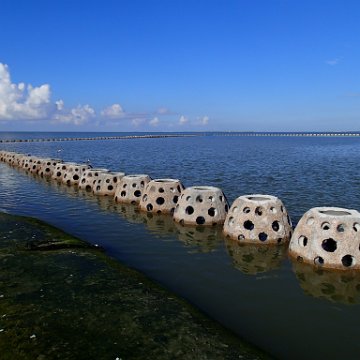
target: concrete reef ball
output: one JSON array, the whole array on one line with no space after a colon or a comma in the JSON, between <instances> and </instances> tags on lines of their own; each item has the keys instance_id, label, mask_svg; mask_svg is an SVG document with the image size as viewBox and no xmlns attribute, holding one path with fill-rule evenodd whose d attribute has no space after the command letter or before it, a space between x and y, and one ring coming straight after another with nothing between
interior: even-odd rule
<instances>
[{"instance_id":1,"label":"concrete reef ball","mask_svg":"<svg viewBox=\"0 0 360 360\"><path fill-rule=\"evenodd\" d=\"M29 172L33 174L38 174L38 172L44 160L45 159L39 158L35 159L32 163L32 164L29 169Z\"/></svg>"},{"instance_id":2,"label":"concrete reef ball","mask_svg":"<svg viewBox=\"0 0 360 360\"><path fill-rule=\"evenodd\" d=\"M105 173L101 173L97 180L96 181L93 186L93 193L96 195L109 196L113 196L115 192L116 188L119 183L121 179L125 174L126 173L120 172L109 172Z\"/></svg>"},{"instance_id":3,"label":"concrete reef ball","mask_svg":"<svg viewBox=\"0 0 360 360\"><path fill-rule=\"evenodd\" d=\"M174 215L174 220L183 225L210 225L223 224L225 220L228 210L228 204L226 198L221 189L210 186L195 186L187 188L183 191L175 208Z\"/></svg>"},{"instance_id":4,"label":"concrete reef ball","mask_svg":"<svg viewBox=\"0 0 360 360\"><path fill-rule=\"evenodd\" d=\"M291 236L292 227L290 218L281 200L274 196L257 194L255 195L247 195L238 197L232 205L226 218L224 225L224 234L229 237L244 242L263 244L277 244L287 242Z\"/></svg>"},{"instance_id":5,"label":"concrete reef ball","mask_svg":"<svg viewBox=\"0 0 360 360\"><path fill-rule=\"evenodd\" d=\"M298 260L326 268L347 269L360 269L360 214L358 211L334 207L317 207L310 210L303 215L298 224L291 239L289 249L289 253Z\"/></svg>"},{"instance_id":6,"label":"concrete reef ball","mask_svg":"<svg viewBox=\"0 0 360 360\"><path fill-rule=\"evenodd\" d=\"M57 180L58 182L62 182L63 177L66 171L70 165L77 165L76 163L66 162L60 162L56 164L52 177L50 177L54 180Z\"/></svg>"},{"instance_id":7,"label":"concrete reef ball","mask_svg":"<svg viewBox=\"0 0 360 360\"><path fill-rule=\"evenodd\" d=\"M52 176L54 172L55 168L57 164L61 163L61 160L59 159L44 159L41 164L39 169L38 174L42 177L48 178Z\"/></svg>"},{"instance_id":8,"label":"concrete reef ball","mask_svg":"<svg viewBox=\"0 0 360 360\"><path fill-rule=\"evenodd\" d=\"M149 176L145 174L138 174L136 175L127 175L122 178L115 192L114 197L115 201L121 203L126 203L139 204L142 196L144 192L146 185L152 180Z\"/></svg>"},{"instance_id":9,"label":"concrete reef ball","mask_svg":"<svg viewBox=\"0 0 360 360\"><path fill-rule=\"evenodd\" d=\"M84 171L81 176L79 183L79 188L88 191L92 191L93 187L95 183L99 178L99 176L103 173L109 172L109 170L104 168L92 168Z\"/></svg>"},{"instance_id":10,"label":"concrete reef ball","mask_svg":"<svg viewBox=\"0 0 360 360\"><path fill-rule=\"evenodd\" d=\"M24 169L25 170L29 170L32 166L34 162L37 162L35 161L39 159L38 158L34 156L28 156L26 155L22 157L20 161L20 167Z\"/></svg>"},{"instance_id":11,"label":"concrete reef ball","mask_svg":"<svg viewBox=\"0 0 360 360\"><path fill-rule=\"evenodd\" d=\"M91 166L87 164L68 163L67 165L68 165L63 175L62 180L63 183L69 185L78 185L80 181L80 179L84 171L91 168Z\"/></svg>"},{"instance_id":12,"label":"concrete reef ball","mask_svg":"<svg viewBox=\"0 0 360 360\"><path fill-rule=\"evenodd\" d=\"M174 211L180 195L184 188L180 180L176 179L156 179L149 182L146 187L143 195L140 202L140 209L144 211L160 213L173 213Z\"/></svg>"}]
</instances>

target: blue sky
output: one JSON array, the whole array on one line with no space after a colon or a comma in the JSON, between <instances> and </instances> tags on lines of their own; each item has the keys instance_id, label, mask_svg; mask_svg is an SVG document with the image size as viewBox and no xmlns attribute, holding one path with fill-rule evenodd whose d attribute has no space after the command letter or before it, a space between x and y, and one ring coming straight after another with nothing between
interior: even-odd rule
<instances>
[{"instance_id":1,"label":"blue sky","mask_svg":"<svg viewBox=\"0 0 360 360\"><path fill-rule=\"evenodd\" d=\"M0 130L143 131L199 131L224 130L249 131L360 130L360 21L360 1L304 0L248 0L228 1L200 0L184 1L158 0L96 1L0 0Z\"/></svg>"}]
</instances>

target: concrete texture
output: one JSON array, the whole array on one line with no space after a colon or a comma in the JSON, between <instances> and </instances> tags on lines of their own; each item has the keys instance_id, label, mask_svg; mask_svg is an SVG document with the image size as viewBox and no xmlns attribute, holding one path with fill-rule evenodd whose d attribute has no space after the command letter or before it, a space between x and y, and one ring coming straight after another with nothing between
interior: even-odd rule
<instances>
[{"instance_id":1,"label":"concrete texture","mask_svg":"<svg viewBox=\"0 0 360 360\"><path fill-rule=\"evenodd\" d=\"M61 163L63 162L59 159L44 159L42 162L38 171L38 174L42 177L51 178L49 177L53 176L56 165Z\"/></svg>"},{"instance_id":2,"label":"concrete texture","mask_svg":"<svg viewBox=\"0 0 360 360\"><path fill-rule=\"evenodd\" d=\"M224 224L224 234L229 237L238 241L262 244L278 244L288 242L291 236L292 228L291 221L281 200L274 196L257 194L255 195L247 195L238 197L234 202L230 209Z\"/></svg>"},{"instance_id":3,"label":"concrete texture","mask_svg":"<svg viewBox=\"0 0 360 360\"><path fill-rule=\"evenodd\" d=\"M126 173L120 172L108 172L106 173L101 173L96 181L93 186L93 192L95 195L108 196L114 196L114 195L116 188L120 182L120 181L125 174Z\"/></svg>"},{"instance_id":4,"label":"concrete texture","mask_svg":"<svg viewBox=\"0 0 360 360\"><path fill-rule=\"evenodd\" d=\"M109 172L109 170L104 168L92 168L84 171L81 176L80 181L78 185L80 189L86 190L88 191L92 191L94 185L97 180L98 180L101 173Z\"/></svg>"},{"instance_id":5,"label":"concrete texture","mask_svg":"<svg viewBox=\"0 0 360 360\"><path fill-rule=\"evenodd\" d=\"M179 197L184 188L180 180L174 179L156 179L149 182L146 187L144 194L141 199L140 204L140 209L144 211L162 213L173 213Z\"/></svg>"},{"instance_id":6,"label":"concrete texture","mask_svg":"<svg viewBox=\"0 0 360 360\"><path fill-rule=\"evenodd\" d=\"M302 262L306 262L320 267L329 268L334 268L343 270L360 268L360 214L358 211L334 207L317 207L310 210L303 215L298 224L291 239L289 249L290 255Z\"/></svg>"},{"instance_id":7,"label":"concrete texture","mask_svg":"<svg viewBox=\"0 0 360 360\"><path fill-rule=\"evenodd\" d=\"M174 215L174 220L183 225L215 225L224 223L228 210L228 201L220 188L209 186L192 186L194 187L189 187L183 190L175 208Z\"/></svg>"},{"instance_id":8,"label":"concrete texture","mask_svg":"<svg viewBox=\"0 0 360 360\"><path fill-rule=\"evenodd\" d=\"M80 181L80 179L84 171L91 168L91 166L87 164L85 164L69 163L63 175L62 182L70 186L71 185L78 185Z\"/></svg>"},{"instance_id":9,"label":"concrete texture","mask_svg":"<svg viewBox=\"0 0 360 360\"><path fill-rule=\"evenodd\" d=\"M127 175L122 178L115 192L114 197L115 201L121 203L126 203L139 204L141 198L144 193L145 188L147 184L152 180L148 175L144 174L138 174L136 175Z\"/></svg>"}]
</instances>

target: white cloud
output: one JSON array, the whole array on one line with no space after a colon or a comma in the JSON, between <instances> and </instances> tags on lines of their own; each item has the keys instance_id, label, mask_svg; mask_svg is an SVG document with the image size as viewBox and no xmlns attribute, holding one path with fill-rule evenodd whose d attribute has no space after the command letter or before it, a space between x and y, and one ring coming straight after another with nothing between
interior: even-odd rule
<instances>
[{"instance_id":1,"label":"white cloud","mask_svg":"<svg viewBox=\"0 0 360 360\"><path fill-rule=\"evenodd\" d=\"M188 122L188 118L182 115L179 120L179 125L183 125L187 123Z\"/></svg>"},{"instance_id":2,"label":"white cloud","mask_svg":"<svg viewBox=\"0 0 360 360\"><path fill-rule=\"evenodd\" d=\"M38 87L34 87L30 84L26 86L24 83L16 84L12 83L8 66L5 64L0 63L0 120L34 120L45 119L48 115L51 106L49 106L51 94L49 84L44 84Z\"/></svg>"},{"instance_id":3,"label":"white cloud","mask_svg":"<svg viewBox=\"0 0 360 360\"><path fill-rule=\"evenodd\" d=\"M138 127L143 124L146 120L147 119L141 118L133 118L131 122L133 126Z\"/></svg>"},{"instance_id":4,"label":"white cloud","mask_svg":"<svg viewBox=\"0 0 360 360\"><path fill-rule=\"evenodd\" d=\"M204 125L208 125L209 119L209 117L207 116L203 116L200 120L200 124L206 126Z\"/></svg>"},{"instance_id":5,"label":"white cloud","mask_svg":"<svg viewBox=\"0 0 360 360\"><path fill-rule=\"evenodd\" d=\"M158 126L160 121L159 121L158 117L154 117L153 119L149 121L149 123L150 125L155 127Z\"/></svg>"},{"instance_id":6,"label":"white cloud","mask_svg":"<svg viewBox=\"0 0 360 360\"><path fill-rule=\"evenodd\" d=\"M160 115L165 115L170 113L169 109L166 108L166 107L162 107L158 109L156 113Z\"/></svg>"},{"instance_id":7,"label":"white cloud","mask_svg":"<svg viewBox=\"0 0 360 360\"><path fill-rule=\"evenodd\" d=\"M123 109L120 104L114 104L112 105L107 107L102 110L101 113L102 116L107 118L116 119L123 117L125 114L124 110Z\"/></svg>"},{"instance_id":8,"label":"white cloud","mask_svg":"<svg viewBox=\"0 0 360 360\"><path fill-rule=\"evenodd\" d=\"M334 59L327 60L326 63L327 64L331 66L333 66L337 65L340 61L342 59L338 58L334 58Z\"/></svg>"},{"instance_id":9,"label":"white cloud","mask_svg":"<svg viewBox=\"0 0 360 360\"><path fill-rule=\"evenodd\" d=\"M64 102L60 99L56 104L58 112L53 114L52 119L54 123L61 123L78 125L82 125L88 122L88 121L96 116L95 110L89 105L85 105L83 106L79 105L75 108L67 110L64 106Z\"/></svg>"}]
</instances>

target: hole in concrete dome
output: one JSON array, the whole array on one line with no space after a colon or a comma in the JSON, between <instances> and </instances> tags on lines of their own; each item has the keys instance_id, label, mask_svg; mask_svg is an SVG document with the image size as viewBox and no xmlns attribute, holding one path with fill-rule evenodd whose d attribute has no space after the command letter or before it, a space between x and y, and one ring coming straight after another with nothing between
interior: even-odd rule
<instances>
[{"instance_id":1,"label":"hole in concrete dome","mask_svg":"<svg viewBox=\"0 0 360 360\"><path fill-rule=\"evenodd\" d=\"M337 227L337 231L340 232L344 232L345 231L345 227L344 224L339 224Z\"/></svg>"},{"instance_id":2,"label":"hole in concrete dome","mask_svg":"<svg viewBox=\"0 0 360 360\"><path fill-rule=\"evenodd\" d=\"M81 184L84 184L86 181L86 179L82 179L81 182Z\"/></svg>"},{"instance_id":3,"label":"hole in concrete dome","mask_svg":"<svg viewBox=\"0 0 360 360\"><path fill-rule=\"evenodd\" d=\"M61 176L61 172L57 172L56 175L58 177L60 177Z\"/></svg>"},{"instance_id":4,"label":"hole in concrete dome","mask_svg":"<svg viewBox=\"0 0 360 360\"><path fill-rule=\"evenodd\" d=\"M209 200L212 201L214 200L214 197L213 196L209 196Z\"/></svg>"},{"instance_id":5,"label":"hole in concrete dome","mask_svg":"<svg viewBox=\"0 0 360 360\"><path fill-rule=\"evenodd\" d=\"M116 183L117 181L117 177L113 177L113 182Z\"/></svg>"},{"instance_id":6,"label":"hole in concrete dome","mask_svg":"<svg viewBox=\"0 0 360 360\"><path fill-rule=\"evenodd\" d=\"M164 188L161 187L158 189L159 193L164 193Z\"/></svg>"},{"instance_id":7,"label":"hole in concrete dome","mask_svg":"<svg viewBox=\"0 0 360 360\"><path fill-rule=\"evenodd\" d=\"M341 216L352 215L348 212L339 210L323 210L319 211L319 212L326 215L337 216Z\"/></svg>"},{"instance_id":8,"label":"hole in concrete dome","mask_svg":"<svg viewBox=\"0 0 360 360\"><path fill-rule=\"evenodd\" d=\"M87 185L85 189L88 191L91 191L92 187L89 185Z\"/></svg>"},{"instance_id":9,"label":"hole in concrete dome","mask_svg":"<svg viewBox=\"0 0 360 360\"><path fill-rule=\"evenodd\" d=\"M291 220L289 215L287 215L287 220L289 225L291 226L292 224L291 225Z\"/></svg>"},{"instance_id":10,"label":"hole in concrete dome","mask_svg":"<svg viewBox=\"0 0 360 360\"><path fill-rule=\"evenodd\" d=\"M240 209L236 206L231 209L231 210L233 213L237 213L239 210Z\"/></svg>"},{"instance_id":11,"label":"hole in concrete dome","mask_svg":"<svg viewBox=\"0 0 360 360\"><path fill-rule=\"evenodd\" d=\"M254 229L254 225L253 222L249 221L251 220L246 220L243 225L245 229L250 230L250 231Z\"/></svg>"},{"instance_id":12,"label":"hole in concrete dome","mask_svg":"<svg viewBox=\"0 0 360 360\"><path fill-rule=\"evenodd\" d=\"M244 240L245 238L246 237L242 234L239 234L238 236L238 240Z\"/></svg>"},{"instance_id":13,"label":"hole in concrete dome","mask_svg":"<svg viewBox=\"0 0 360 360\"><path fill-rule=\"evenodd\" d=\"M177 187L178 192L181 192L181 188L179 184Z\"/></svg>"},{"instance_id":14,"label":"hole in concrete dome","mask_svg":"<svg viewBox=\"0 0 360 360\"><path fill-rule=\"evenodd\" d=\"M274 221L272 224L272 229L276 232L279 230L280 226L278 221Z\"/></svg>"},{"instance_id":15,"label":"hole in concrete dome","mask_svg":"<svg viewBox=\"0 0 360 360\"><path fill-rule=\"evenodd\" d=\"M212 217L214 217L216 213L216 209L212 207L208 209L208 215Z\"/></svg>"},{"instance_id":16,"label":"hole in concrete dome","mask_svg":"<svg viewBox=\"0 0 360 360\"><path fill-rule=\"evenodd\" d=\"M191 197L192 196L187 196L186 199L186 201L190 201Z\"/></svg>"},{"instance_id":17,"label":"hole in concrete dome","mask_svg":"<svg viewBox=\"0 0 360 360\"><path fill-rule=\"evenodd\" d=\"M223 196L221 194L219 197L220 202L221 201L223 201Z\"/></svg>"},{"instance_id":18,"label":"hole in concrete dome","mask_svg":"<svg viewBox=\"0 0 360 360\"><path fill-rule=\"evenodd\" d=\"M123 186L123 188L126 188L127 186L126 182Z\"/></svg>"},{"instance_id":19,"label":"hole in concrete dome","mask_svg":"<svg viewBox=\"0 0 360 360\"><path fill-rule=\"evenodd\" d=\"M281 243L282 242L282 238L278 238L277 241L277 243Z\"/></svg>"},{"instance_id":20,"label":"hole in concrete dome","mask_svg":"<svg viewBox=\"0 0 360 360\"><path fill-rule=\"evenodd\" d=\"M77 174L73 176L73 180L75 180L75 181L79 180L79 176Z\"/></svg>"},{"instance_id":21,"label":"hole in concrete dome","mask_svg":"<svg viewBox=\"0 0 360 360\"><path fill-rule=\"evenodd\" d=\"M97 186L96 189L98 192L100 190L100 186Z\"/></svg>"},{"instance_id":22,"label":"hole in concrete dome","mask_svg":"<svg viewBox=\"0 0 360 360\"><path fill-rule=\"evenodd\" d=\"M106 183L110 183L110 179L106 179Z\"/></svg>"},{"instance_id":23,"label":"hole in concrete dome","mask_svg":"<svg viewBox=\"0 0 360 360\"><path fill-rule=\"evenodd\" d=\"M297 256L297 261L299 262L303 262L303 258L301 256Z\"/></svg>"},{"instance_id":24,"label":"hole in concrete dome","mask_svg":"<svg viewBox=\"0 0 360 360\"><path fill-rule=\"evenodd\" d=\"M185 213L189 215L190 215L194 213L194 208L192 206L188 206L187 208L186 206Z\"/></svg>"},{"instance_id":25,"label":"hole in concrete dome","mask_svg":"<svg viewBox=\"0 0 360 360\"><path fill-rule=\"evenodd\" d=\"M118 197L116 195L114 199L117 203L118 200Z\"/></svg>"},{"instance_id":26,"label":"hole in concrete dome","mask_svg":"<svg viewBox=\"0 0 360 360\"><path fill-rule=\"evenodd\" d=\"M147 201L147 194L144 194L143 199L142 197L142 201L145 201L143 202Z\"/></svg>"},{"instance_id":27,"label":"hole in concrete dome","mask_svg":"<svg viewBox=\"0 0 360 360\"><path fill-rule=\"evenodd\" d=\"M250 213L250 211L251 211L249 207L245 207L243 210L244 213Z\"/></svg>"},{"instance_id":28,"label":"hole in concrete dome","mask_svg":"<svg viewBox=\"0 0 360 360\"><path fill-rule=\"evenodd\" d=\"M151 203L146 206L147 211L149 211L153 210L153 207Z\"/></svg>"},{"instance_id":29,"label":"hole in concrete dome","mask_svg":"<svg viewBox=\"0 0 360 360\"><path fill-rule=\"evenodd\" d=\"M68 180L67 180L66 184L69 185L71 185L70 179Z\"/></svg>"},{"instance_id":30,"label":"hole in concrete dome","mask_svg":"<svg viewBox=\"0 0 360 360\"><path fill-rule=\"evenodd\" d=\"M203 199L201 195L199 195L196 197L196 201L202 203L203 201Z\"/></svg>"},{"instance_id":31,"label":"hole in concrete dome","mask_svg":"<svg viewBox=\"0 0 360 360\"><path fill-rule=\"evenodd\" d=\"M325 251L330 252L334 252L337 248L337 243L334 239L330 238L329 238L322 241L322 247Z\"/></svg>"},{"instance_id":32,"label":"hole in concrete dome","mask_svg":"<svg viewBox=\"0 0 360 360\"><path fill-rule=\"evenodd\" d=\"M160 209L159 211L158 209L157 214L161 214L162 213Z\"/></svg>"},{"instance_id":33,"label":"hole in concrete dome","mask_svg":"<svg viewBox=\"0 0 360 360\"><path fill-rule=\"evenodd\" d=\"M173 202L176 204L178 201L178 197L176 194L173 198Z\"/></svg>"},{"instance_id":34,"label":"hole in concrete dome","mask_svg":"<svg viewBox=\"0 0 360 360\"><path fill-rule=\"evenodd\" d=\"M173 214L175 210L175 208L171 208L170 210L170 214Z\"/></svg>"},{"instance_id":35,"label":"hole in concrete dome","mask_svg":"<svg viewBox=\"0 0 360 360\"><path fill-rule=\"evenodd\" d=\"M109 185L108 188L109 191L112 191L113 190L113 186L111 185Z\"/></svg>"},{"instance_id":36,"label":"hole in concrete dome","mask_svg":"<svg viewBox=\"0 0 360 360\"><path fill-rule=\"evenodd\" d=\"M263 212L263 208L261 207L257 207L255 210L255 214L259 216L262 216Z\"/></svg>"},{"instance_id":37,"label":"hole in concrete dome","mask_svg":"<svg viewBox=\"0 0 360 360\"><path fill-rule=\"evenodd\" d=\"M268 235L266 233L262 232L260 233L259 233L258 237L260 241L266 241L268 237Z\"/></svg>"},{"instance_id":38,"label":"hole in concrete dome","mask_svg":"<svg viewBox=\"0 0 360 360\"><path fill-rule=\"evenodd\" d=\"M66 170L66 166L62 166L62 170Z\"/></svg>"},{"instance_id":39,"label":"hole in concrete dome","mask_svg":"<svg viewBox=\"0 0 360 360\"><path fill-rule=\"evenodd\" d=\"M141 191L140 190L136 190L134 193L135 198L136 197L140 197L141 195Z\"/></svg>"},{"instance_id":40,"label":"hole in concrete dome","mask_svg":"<svg viewBox=\"0 0 360 360\"><path fill-rule=\"evenodd\" d=\"M182 225L184 225L184 219L182 219L178 222Z\"/></svg>"},{"instance_id":41,"label":"hole in concrete dome","mask_svg":"<svg viewBox=\"0 0 360 360\"><path fill-rule=\"evenodd\" d=\"M308 242L308 238L305 236L301 235L298 240L299 245L302 247L306 247Z\"/></svg>"},{"instance_id":42,"label":"hole in concrete dome","mask_svg":"<svg viewBox=\"0 0 360 360\"><path fill-rule=\"evenodd\" d=\"M322 257L318 256L314 258L314 264L320 266L322 266L324 263L324 259Z\"/></svg>"},{"instance_id":43,"label":"hole in concrete dome","mask_svg":"<svg viewBox=\"0 0 360 360\"><path fill-rule=\"evenodd\" d=\"M246 197L250 200L257 201L266 201L271 199L267 197L257 196L250 196Z\"/></svg>"},{"instance_id":44,"label":"hole in concrete dome","mask_svg":"<svg viewBox=\"0 0 360 360\"><path fill-rule=\"evenodd\" d=\"M156 203L159 205L163 205L165 201L166 200L162 197L158 197L156 200Z\"/></svg>"},{"instance_id":45,"label":"hole in concrete dome","mask_svg":"<svg viewBox=\"0 0 360 360\"><path fill-rule=\"evenodd\" d=\"M282 205L280 209L282 213L283 211L284 213L284 209Z\"/></svg>"},{"instance_id":46,"label":"hole in concrete dome","mask_svg":"<svg viewBox=\"0 0 360 360\"><path fill-rule=\"evenodd\" d=\"M276 212L277 214L277 211L275 207L270 207L270 212L275 214Z\"/></svg>"},{"instance_id":47,"label":"hole in concrete dome","mask_svg":"<svg viewBox=\"0 0 360 360\"><path fill-rule=\"evenodd\" d=\"M321 224L321 228L326 231L330 229L330 223L326 222L325 222Z\"/></svg>"},{"instance_id":48,"label":"hole in concrete dome","mask_svg":"<svg viewBox=\"0 0 360 360\"><path fill-rule=\"evenodd\" d=\"M360 224L356 223L354 223L353 226L353 230L356 232L360 231Z\"/></svg>"},{"instance_id":49,"label":"hole in concrete dome","mask_svg":"<svg viewBox=\"0 0 360 360\"><path fill-rule=\"evenodd\" d=\"M224 208L226 213L228 212L228 205L226 204Z\"/></svg>"},{"instance_id":50,"label":"hole in concrete dome","mask_svg":"<svg viewBox=\"0 0 360 360\"><path fill-rule=\"evenodd\" d=\"M205 222L205 218L201 216L198 216L196 219L196 223L200 225L204 224Z\"/></svg>"},{"instance_id":51,"label":"hole in concrete dome","mask_svg":"<svg viewBox=\"0 0 360 360\"><path fill-rule=\"evenodd\" d=\"M141 187L144 187L145 183L146 182L142 181L140 183Z\"/></svg>"},{"instance_id":52,"label":"hole in concrete dome","mask_svg":"<svg viewBox=\"0 0 360 360\"><path fill-rule=\"evenodd\" d=\"M46 168L45 171L46 172L50 172L51 171L50 168Z\"/></svg>"},{"instance_id":53,"label":"hole in concrete dome","mask_svg":"<svg viewBox=\"0 0 360 360\"><path fill-rule=\"evenodd\" d=\"M344 255L346 256L343 256L341 260L343 265L343 266L348 267L350 267L354 265L355 263L353 256L349 255Z\"/></svg>"}]
</instances>

